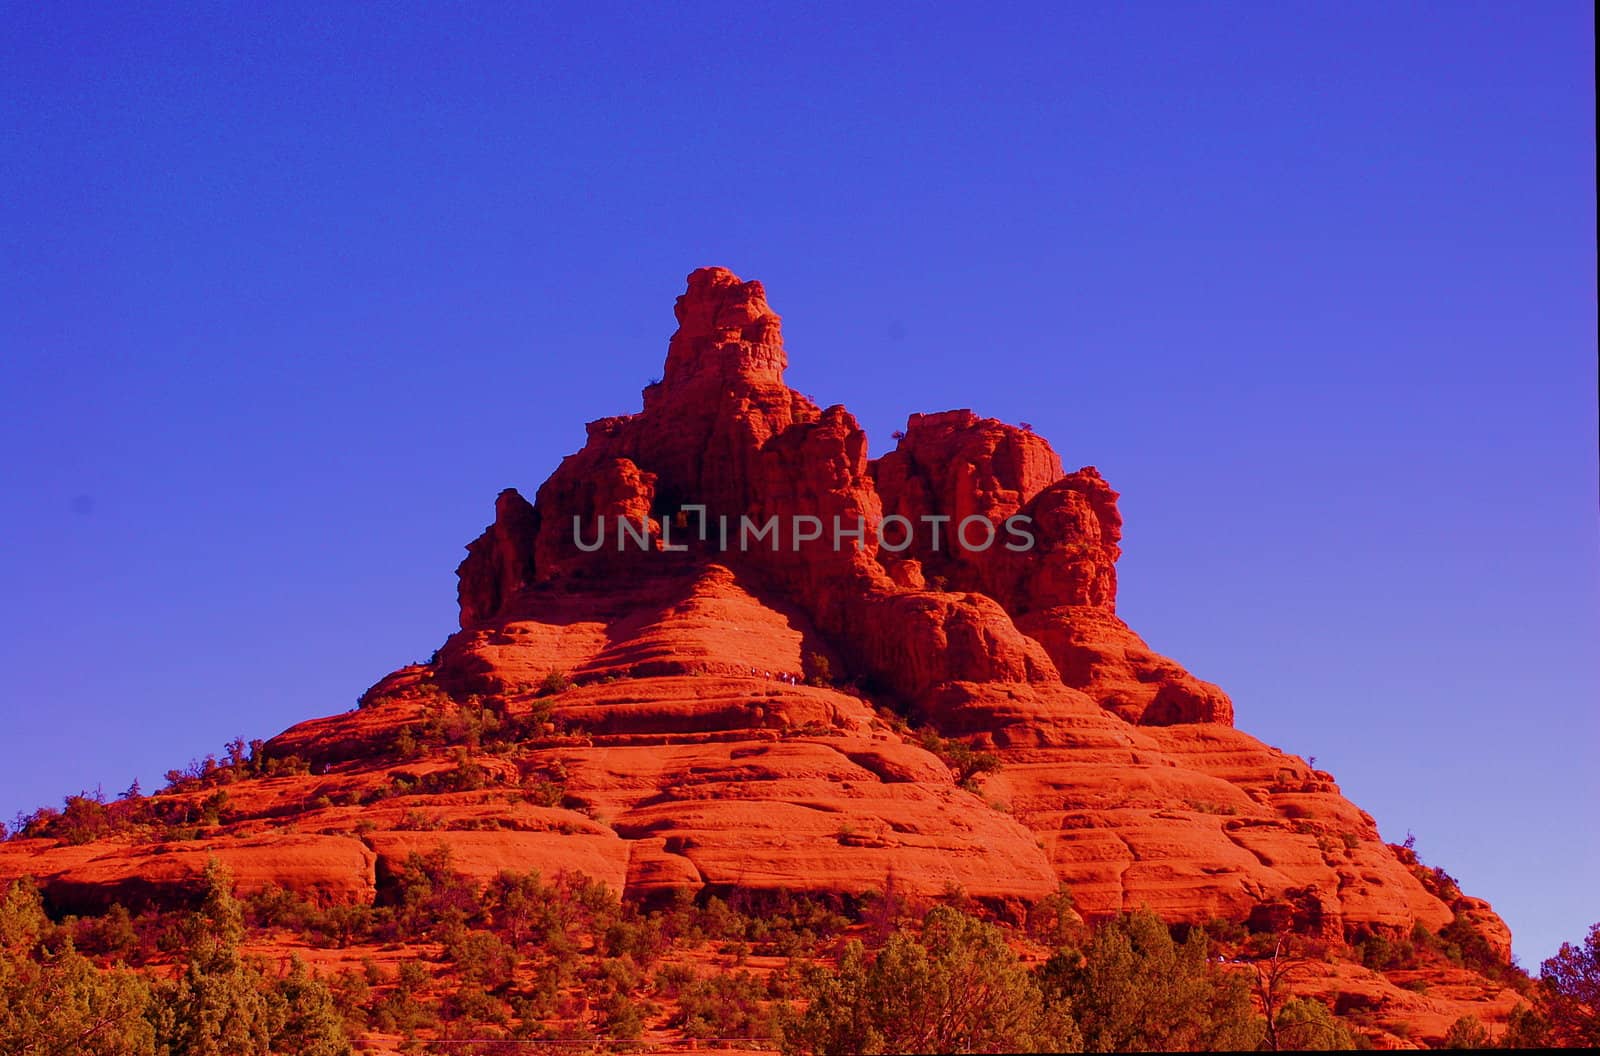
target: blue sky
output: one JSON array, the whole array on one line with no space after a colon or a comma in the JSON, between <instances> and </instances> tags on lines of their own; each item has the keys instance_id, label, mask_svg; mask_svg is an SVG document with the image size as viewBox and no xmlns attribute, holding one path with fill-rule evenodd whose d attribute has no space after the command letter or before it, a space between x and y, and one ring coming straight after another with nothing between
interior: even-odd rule
<instances>
[{"instance_id":1,"label":"blue sky","mask_svg":"<svg viewBox=\"0 0 1600 1056\"><path fill-rule=\"evenodd\" d=\"M1038 428L1072 465L1096 464L1123 493L1122 613L1152 644L1233 693L1242 728L1333 771L1351 798L1503 912L1531 964L1599 919L1595 753L1600 741L1592 20L1587 4L852 6L743 5L660 10L465 5L144 7L0 6L0 613L0 816L103 784L109 794L245 736L343 708L387 669L428 654L454 626L454 566L505 485L531 490L581 441L584 420L631 410L660 366L684 274L708 263L764 280L785 324L795 387L855 411L880 453L908 413L962 406Z\"/></svg>"}]
</instances>

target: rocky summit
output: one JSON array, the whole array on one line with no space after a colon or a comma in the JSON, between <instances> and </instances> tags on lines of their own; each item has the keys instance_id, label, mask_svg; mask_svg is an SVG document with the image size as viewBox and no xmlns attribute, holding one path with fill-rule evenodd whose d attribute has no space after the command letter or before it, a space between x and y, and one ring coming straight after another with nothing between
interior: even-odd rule
<instances>
[{"instance_id":1,"label":"rocky summit","mask_svg":"<svg viewBox=\"0 0 1600 1056\"><path fill-rule=\"evenodd\" d=\"M866 435L844 406L822 407L786 385L782 327L760 284L711 267L690 274L660 380L645 387L640 411L590 422L582 449L564 459L532 497L508 488L458 568L460 628L426 662L382 677L350 711L304 722L270 739L170 775L170 787L144 799L140 825L72 831L54 816L0 844L0 880L32 875L58 913L181 903L194 895L210 858L226 864L241 894L282 888L321 905L381 903L412 854L447 846L455 868L485 881L503 870L585 874L642 906L704 892L900 893L933 899L959 894L998 921L1024 921L1031 906L1063 889L1088 922L1147 907L1167 922L1306 936L1334 950L1468 926L1498 961L1509 962L1510 934L1489 906L1381 838L1373 818L1343 796L1332 775L1237 730L1228 694L1147 645L1117 614L1118 492L1091 466L1070 470L1043 436L964 409L913 415L890 451L872 459ZM1329 956L1297 984L1334 1002L1346 994L1438 1036L1463 1013L1502 1020L1515 995L1466 967L1425 993L1347 957Z\"/></svg>"}]
</instances>

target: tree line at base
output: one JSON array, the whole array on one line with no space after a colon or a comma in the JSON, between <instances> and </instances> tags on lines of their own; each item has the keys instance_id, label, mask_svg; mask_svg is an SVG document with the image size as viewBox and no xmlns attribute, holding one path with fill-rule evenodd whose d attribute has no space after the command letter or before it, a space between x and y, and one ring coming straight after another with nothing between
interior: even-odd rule
<instances>
[{"instance_id":1,"label":"tree line at base","mask_svg":"<svg viewBox=\"0 0 1600 1056\"><path fill-rule=\"evenodd\" d=\"M197 908L166 919L161 971L79 952L75 942L109 930L102 921L52 921L34 885L18 881L0 896L0 1056L335 1056L353 1052L352 1038L372 1028L401 1035L412 1049L464 1037L607 1043L640 1037L647 1022L664 1023L689 1037L759 1039L795 1054L1303 1049L1364 1048L1364 1038L1317 999L1289 996L1277 949L1248 971L1219 964L1213 940L1200 928L1175 931L1143 909L1091 929L1078 922L1064 893L1046 901L1028 931L1055 953L1032 967L1017 955L1004 930L957 900L909 911L888 893L852 907L827 907L801 898L746 914L715 898L643 912L583 878L507 874L481 886L455 872L445 853L412 857L388 908L374 917L312 907L284 894L237 899L225 870L211 862ZM1452 1026L1445 1047L1600 1045L1600 929L1597 924L1582 945L1565 945L1498 1036L1469 1016ZM365 971L318 977L296 956L276 965L242 952L246 936L276 927L315 936L317 944L344 947L400 941L439 943L439 976L412 960L390 978L369 961ZM788 967L761 980L741 967L754 946L788 955ZM716 972L700 973L676 957L710 942L725 959Z\"/></svg>"}]
</instances>

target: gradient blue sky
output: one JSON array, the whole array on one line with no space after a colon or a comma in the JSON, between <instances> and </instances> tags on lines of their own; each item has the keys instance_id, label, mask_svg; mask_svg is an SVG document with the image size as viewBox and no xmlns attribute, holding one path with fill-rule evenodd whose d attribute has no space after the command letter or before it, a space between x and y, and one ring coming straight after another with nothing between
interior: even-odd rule
<instances>
[{"instance_id":1,"label":"gradient blue sky","mask_svg":"<svg viewBox=\"0 0 1600 1056\"><path fill-rule=\"evenodd\" d=\"M1502 911L1532 965L1599 919L1600 565L1597 549L1593 46L1588 4L844 6L805 9L748 3L662 10L464 5L152 7L0 4L0 641L0 817L103 783L108 794L244 737L340 709L391 667L427 655L454 627L454 566L505 485L534 489L598 416L637 409L640 387L659 370L684 274L713 263L765 281L788 334L792 385L857 413L881 453L908 412L963 406L1037 427L1072 465L1096 464L1124 494L1123 615L1157 647L1233 693L1241 727L1332 770L1352 798Z\"/></svg>"}]
</instances>

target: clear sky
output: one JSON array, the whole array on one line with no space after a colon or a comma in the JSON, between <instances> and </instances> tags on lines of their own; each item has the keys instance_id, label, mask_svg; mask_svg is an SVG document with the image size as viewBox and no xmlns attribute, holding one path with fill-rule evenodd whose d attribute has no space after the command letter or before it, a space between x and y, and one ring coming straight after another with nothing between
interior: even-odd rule
<instances>
[{"instance_id":1,"label":"clear sky","mask_svg":"<svg viewBox=\"0 0 1600 1056\"><path fill-rule=\"evenodd\" d=\"M1530 966L1600 918L1600 692L1592 21L1587 3L770 6L749 2L647 12L590 5L187 5L0 4L0 817L102 784L109 795L244 737L341 709L392 667L428 655L454 627L454 567L505 485L533 491L597 416L630 411L661 363L685 273L711 263L763 280L785 324L795 387L856 412L880 453L908 413L964 406L1037 427L1072 465L1096 464L1123 493L1122 613L1152 644L1233 693L1241 727L1332 770L1351 798L1502 912Z\"/></svg>"}]
</instances>

